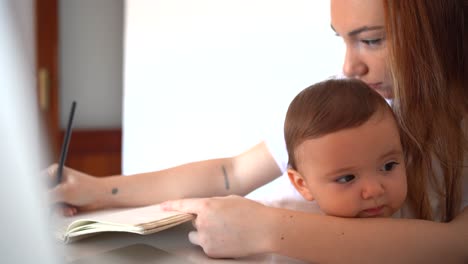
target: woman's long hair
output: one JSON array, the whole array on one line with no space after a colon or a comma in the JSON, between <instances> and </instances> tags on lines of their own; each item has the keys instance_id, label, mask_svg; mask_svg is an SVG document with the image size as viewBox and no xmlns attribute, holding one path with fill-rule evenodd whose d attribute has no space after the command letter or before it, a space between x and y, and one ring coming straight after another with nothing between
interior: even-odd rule
<instances>
[{"instance_id":1,"label":"woman's long hair","mask_svg":"<svg viewBox=\"0 0 468 264\"><path fill-rule=\"evenodd\" d=\"M417 217L423 219L435 219L429 201L428 186L434 187L442 203L442 220L447 222L452 220L460 211L463 162L463 156L468 147L466 135L468 106L468 13L467 0L452 0L432 1L422 0L400 1L384 0L386 27L389 58L388 62L391 70L395 94L394 109L401 127L409 140L403 143L411 155L407 163L408 177L408 200ZM438 182L435 171L437 162L440 163L443 182Z\"/></svg>"}]
</instances>

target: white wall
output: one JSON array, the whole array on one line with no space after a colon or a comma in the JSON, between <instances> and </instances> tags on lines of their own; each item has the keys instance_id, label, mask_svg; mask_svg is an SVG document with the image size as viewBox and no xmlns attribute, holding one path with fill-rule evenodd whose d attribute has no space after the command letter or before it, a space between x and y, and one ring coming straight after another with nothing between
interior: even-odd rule
<instances>
[{"instance_id":1,"label":"white wall","mask_svg":"<svg viewBox=\"0 0 468 264\"><path fill-rule=\"evenodd\" d=\"M89 128L96 129L121 127L122 121L122 81L123 39L123 0L59 0L59 69L60 127L65 128L67 124L71 104L73 100L77 100L77 110L74 122L74 128Z\"/></svg>"},{"instance_id":2,"label":"white wall","mask_svg":"<svg viewBox=\"0 0 468 264\"><path fill-rule=\"evenodd\" d=\"M161 169L192 161L235 155L243 151L271 135L273 131L281 131L283 120L288 104L298 92L311 84L341 72L342 48L341 42L330 29L329 1L287 0L126 0L124 49L123 170L124 174Z\"/></svg>"}]
</instances>

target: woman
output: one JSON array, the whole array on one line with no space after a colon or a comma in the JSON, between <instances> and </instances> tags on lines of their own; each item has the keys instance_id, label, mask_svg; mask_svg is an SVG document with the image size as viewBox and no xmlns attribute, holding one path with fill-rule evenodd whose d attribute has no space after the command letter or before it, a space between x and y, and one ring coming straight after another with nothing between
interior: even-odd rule
<instances>
[{"instance_id":1,"label":"woman","mask_svg":"<svg viewBox=\"0 0 468 264\"><path fill-rule=\"evenodd\" d=\"M207 254L213 257L235 257L267 252L273 252L313 262L357 263L466 263L468 259L466 245L468 238L467 164L468 62L468 9L466 1L458 0L413 1L331 0L332 28L344 40L347 49L343 69L346 76L363 80L383 96L393 100L393 107L402 128L409 139L404 144L413 154L408 161L408 198L403 216L415 219L352 219L310 214L267 207L241 197L233 197L179 200L165 203L164 207L198 214L195 223L198 232L189 233L189 239L202 247ZM167 170L126 177L113 177L99 179L71 170L66 170L64 182L52 191L58 200L74 206L67 209L66 214L73 214L80 210L117 206L135 206L188 197L224 196L231 194L243 195L281 175L285 167L281 166L286 149L276 151L273 144L263 142L237 157L188 164ZM50 171L53 176L53 166Z\"/></svg>"}]
</instances>

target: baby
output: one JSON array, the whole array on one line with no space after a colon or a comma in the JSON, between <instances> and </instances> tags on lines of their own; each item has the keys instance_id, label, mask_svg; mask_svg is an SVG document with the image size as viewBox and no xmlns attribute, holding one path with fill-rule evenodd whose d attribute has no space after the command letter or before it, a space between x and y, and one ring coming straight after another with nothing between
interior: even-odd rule
<instances>
[{"instance_id":1,"label":"baby","mask_svg":"<svg viewBox=\"0 0 468 264\"><path fill-rule=\"evenodd\" d=\"M405 153L401 143L399 127L391 108L381 96L361 81L348 79L322 81L307 88L297 95L289 106L284 127L285 140L289 158L288 176L295 189L308 201L315 201L323 213L334 216L343 217L389 217L399 210L406 198L407 188L405 162Z\"/></svg>"}]
</instances>

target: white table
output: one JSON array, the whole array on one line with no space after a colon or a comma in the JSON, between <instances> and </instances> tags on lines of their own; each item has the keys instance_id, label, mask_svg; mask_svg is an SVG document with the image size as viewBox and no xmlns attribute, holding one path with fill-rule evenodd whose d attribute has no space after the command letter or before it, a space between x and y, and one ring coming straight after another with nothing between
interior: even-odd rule
<instances>
[{"instance_id":1,"label":"white table","mask_svg":"<svg viewBox=\"0 0 468 264\"><path fill-rule=\"evenodd\" d=\"M65 262L71 262L85 258L89 258L112 250L136 244L143 244L155 247L185 259L193 263L213 264L232 263L306 263L283 256L271 254L266 254L237 259L213 259L206 256L201 248L192 244L188 240L188 232L194 229L190 222L185 223L160 232L145 236L127 233L104 233L69 244L64 244L57 242L57 248L62 254ZM67 218L64 222L71 222L72 218ZM59 220L61 225L65 223L61 220Z\"/></svg>"}]
</instances>

